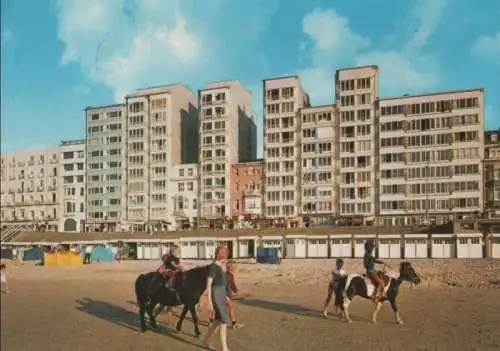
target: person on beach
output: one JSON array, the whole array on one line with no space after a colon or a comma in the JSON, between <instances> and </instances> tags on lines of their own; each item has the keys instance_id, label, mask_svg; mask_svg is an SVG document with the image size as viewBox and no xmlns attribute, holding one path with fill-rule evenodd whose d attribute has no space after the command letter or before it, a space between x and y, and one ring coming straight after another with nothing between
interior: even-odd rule
<instances>
[{"instance_id":1,"label":"person on beach","mask_svg":"<svg viewBox=\"0 0 500 351\"><path fill-rule=\"evenodd\" d=\"M226 302L227 292L227 276L223 269L224 263L227 253L227 249L222 246L218 246L215 252L215 259L211 265L207 280L207 291L209 315L215 314L213 322L209 327L207 333L204 338L203 343L207 349L214 350L213 346L211 345L210 340L214 332L218 329L220 330L220 339L222 347L222 351L229 351L227 340L227 327L230 319Z\"/></svg>"},{"instance_id":2,"label":"person on beach","mask_svg":"<svg viewBox=\"0 0 500 351\"><path fill-rule=\"evenodd\" d=\"M226 277L227 281L226 290L226 302L228 309L229 316L231 320L231 328L236 329L242 328L243 324L238 323L236 319L234 306L232 302L233 298L238 295L238 289L236 285L235 274L235 263L232 259L226 263ZM212 313L210 320L212 324L214 320L214 314Z\"/></svg>"},{"instance_id":3,"label":"person on beach","mask_svg":"<svg viewBox=\"0 0 500 351\"><path fill-rule=\"evenodd\" d=\"M366 272L367 277L371 280L375 287L372 298L373 302L377 302L381 298L385 297L384 290L384 283L375 268L375 264L381 264L387 266L383 261L375 259L373 252L375 248L375 245L373 241L370 240L365 243L365 253L363 261Z\"/></svg>"},{"instance_id":4,"label":"person on beach","mask_svg":"<svg viewBox=\"0 0 500 351\"><path fill-rule=\"evenodd\" d=\"M6 266L5 264L1 264L0 267L0 284L2 293L8 293L10 292L7 284L6 270Z\"/></svg>"},{"instance_id":5,"label":"person on beach","mask_svg":"<svg viewBox=\"0 0 500 351\"><path fill-rule=\"evenodd\" d=\"M340 302L340 294L342 293L339 288L339 282L341 278L347 275L346 271L344 269L344 261L341 257L336 260L336 265L334 269L333 269L331 273L332 275L331 280L328 286L328 291L327 295L322 312L325 317L328 315L328 306L334 293L335 293L335 310L337 314Z\"/></svg>"}]
</instances>

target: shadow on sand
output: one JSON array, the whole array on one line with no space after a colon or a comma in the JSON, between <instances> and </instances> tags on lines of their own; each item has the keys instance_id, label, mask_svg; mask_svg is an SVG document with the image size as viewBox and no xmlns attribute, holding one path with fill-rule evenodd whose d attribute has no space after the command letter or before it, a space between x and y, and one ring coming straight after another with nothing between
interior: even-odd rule
<instances>
[{"instance_id":1,"label":"shadow on sand","mask_svg":"<svg viewBox=\"0 0 500 351\"><path fill-rule=\"evenodd\" d=\"M103 301L93 300L89 298L84 298L80 299L75 299L76 304L77 302L76 310L101 319L136 332L140 333L139 322L139 317L137 312L133 312L114 304ZM174 339L187 344L200 347L200 345L184 339L178 336L176 332L164 327L160 325L155 332L161 334L166 335Z\"/></svg>"},{"instance_id":2,"label":"shadow on sand","mask_svg":"<svg viewBox=\"0 0 500 351\"><path fill-rule=\"evenodd\" d=\"M280 312L284 312L290 314L315 318L321 318L319 311L297 305L286 303L274 301L263 300L259 299L246 298L244 299L238 299L238 303L245 306L254 307L269 310Z\"/></svg>"}]
</instances>

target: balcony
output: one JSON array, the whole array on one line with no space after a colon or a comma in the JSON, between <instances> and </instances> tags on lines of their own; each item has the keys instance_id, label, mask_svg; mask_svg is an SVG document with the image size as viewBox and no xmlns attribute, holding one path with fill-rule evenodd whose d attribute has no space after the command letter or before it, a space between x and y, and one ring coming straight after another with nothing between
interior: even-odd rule
<instances>
[{"instance_id":1,"label":"balcony","mask_svg":"<svg viewBox=\"0 0 500 351\"><path fill-rule=\"evenodd\" d=\"M485 207L490 209L495 208L493 209L500 208L500 200L492 200L490 201L486 201L485 203Z\"/></svg>"},{"instance_id":2,"label":"balcony","mask_svg":"<svg viewBox=\"0 0 500 351\"><path fill-rule=\"evenodd\" d=\"M35 177L33 173L31 173L28 175L28 179L34 179Z\"/></svg>"},{"instance_id":3,"label":"balcony","mask_svg":"<svg viewBox=\"0 0 500 351\"><path fill-rule=\"evenodd\" d=\"M16 176L14 175L10 175L9 178L9 180L15 180L16 178Z\"/></svg>"},{"instance_id":4,"label":"balcony","mask_svg":"<svg viewBox=\"0 0 500 351\"><path fill-rule=\"evenodd\" d=\"M39 159L38 161L38 165L43 165L44 164L44 160L43 159Z\"/></svg>"},{"instance_id":5,"label":"balcony","mask_svg":"<svg viewBox=\"0 0 500 351\"><path fill-rule=\"evenodd\" d=\"M44 188L42 186L38 186L37 189L38 192L44 192Z\"/></svg>"},{"instance_id":6,"label":"balcony","mask_svg":"<svg viewBox=\"0 0 500 351\"><path fill-rule=\"evenodd\" d=\"M15 193L15 188L9 188L8 193L11 194Z\"/></svg>"},{"instance_id":7,"label":"balcony","mask_svg":"<svg viewBox=\"0 0 500 351\"><path fill-rule=\"evenodd\" d=\"M17 178L19 179L17 180L21 180L25 179L25 178L24 174L20 174L20 176L19 174Z\"/></svg>"},{"instance_id":8,"label":"balcony","mask_svg":"<svg viewBox=\"0 0 500 351\"><path fill-rule=\"evenodd\" d=\"M30 160L28 163L29 166L34 166L35 165L35 161L34 160Z\"/></svg>"},{"instance_id":9,"label":"balcony","mask_svg":"<svg viewBox=\"0 0 500 351\"><path fill-rule=\"evenodd\" d=\"M48 187L48 190L51 191L55 191L56 190L56 186L54 185L52 185Z\"/></svg>"},{"instance_id":10,"label":"balcony","mask_svg":"<svg viewBox=\"0 0 500 351\"><path fill-rule=\"evenodd\" d=\"M27 189L27 193L28 192L30 193L34 191L34 188L32 187L28 187Z\"/></svg>"},{"instance_id":11,"label":"balcony","mask_svg":"<svg viewBox=\"0 0 500 351\"><path fill-rule=\"evenodd\" d=\"M54 164L58 163L58 162L57 158L51 158L49 162L52 164Z\"/></svg>"},{"instance_id":12,"label":"balcony","mask_svg":"<svg viewBox=\"0 0 500 351\"><path fill-rule=\"evenodd\" d=\"M24 192L24 188L17 188L17 193L23 193Z\"/></svg>"},{"instance_id":13,"label":"balcony","mask_svg":"<svg viewBox=\"0 0 500 351\"><path fill-rule=\"evenodd\" d=\"M24 167L26 163L24 162L26 161L18 161L17 165L19 166L17 167Z\"/></svg>"}]
</instances>

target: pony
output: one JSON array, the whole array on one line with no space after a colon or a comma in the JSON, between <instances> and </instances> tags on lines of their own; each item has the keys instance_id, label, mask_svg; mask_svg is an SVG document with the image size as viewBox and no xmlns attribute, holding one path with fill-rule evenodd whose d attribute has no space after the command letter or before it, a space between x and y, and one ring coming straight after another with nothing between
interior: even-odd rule
<instances>
[{"instance_id":1,"label":"pony","mask_svg":"<svg viewBox=\"0 0 500 351\"><path fill-rule=\"evenodd\" d=\"M163 283L157 291L150 292L151 281L161 273L155 271L139 275L135 282L135 290L137 302L139 306L139 314L142 333L147 330L145 319L145 313L148 313L151 329L157 329L156 317L166 306L169 313L173 307L182 305L183 309L176 325L177 331L181 331L183 322L189 310L194 324L195 337L199 337L201 334L199 327L199 319L197 314L196 307L206 289L210 264L178 273L178 276L174 279L180 279L177 291L168 290Z\"/></svg>"},{"instance_id":2,"label":"pony","mask_svg":"<svg viewBox=\"0 0 500 351\"><path fill-rule=\"evenodd\" d=\"M421 283L421 279L412 266L410 262L406 261L402 261L399 266L399 278L390 277L383 272L378 272L384 281L385 285L385 296L375 301L375 306L372 318L372 323L377 323L377 315L383 303L388 301L393 311L396 323L403 326L403 322L399 315L397 304L397 299L401 283L404 281L417 285ZM339 282L339 288L341 295L339 306L347 322L351 323L352 321L349 315L348 308L353 299L357 296L371 300L376 286L365 276L357 274L350 274L342 278ZM342 314L339 316L342 318Z\"/></svg>"}]
</instances>

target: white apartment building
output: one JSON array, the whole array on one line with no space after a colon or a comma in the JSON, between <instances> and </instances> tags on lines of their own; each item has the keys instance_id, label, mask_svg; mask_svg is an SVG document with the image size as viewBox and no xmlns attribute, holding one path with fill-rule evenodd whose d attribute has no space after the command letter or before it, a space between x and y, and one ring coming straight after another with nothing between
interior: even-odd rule
<instances>
[{"instance_id":1,"label":"white apartment building","mask_svg":"<svg viewBox=\"0 0 500 351\"><path fill-rule=\"evenodd\" d=\"M364 66L359 67L337 70L335 80L336 105L339 117L340 165L340 215L345 218L366 223L373 222L378 211L378 180L376 176L378 167L378 127L379 70L377 66Z\"/></svg>"},{"instance_id":2,"label":"white apartment building","mask_svg":"<svg viewBox=\"0 0 500 351\"><path fill-rule=\"evenodd\" d=\"M192 227L196 227L199 215L199 165L196 163L172 166L171 171L168 194L170 195L169 202L170 200L173 211L169 217L173 219L172 225L176 229L187 229Z\"/></svg>"},{"instance_id":3,"label":"white apartment building","mask_svg":"<svg viewBox=\"0 0 500 351\"><path fill-rule=\"evenodd\" d=\"M301 163L301 132L299 110L304 107L309 107L309 97L302 87L299 76L290 76L264 80L264 146L265 180L264 189L265 217L297 219L302 213L300 194Z\"/></svg>"},{"instance_id":4,"label":"white apartment building","mask_svg":"<svg viewBox=\"0 0 500 351\"><path fill-rule=\"evenodd\" d=\"M433 222L442 223L449 219L461 219L483 210L483 172L482 161L484 157L484 94L482 89L468 90L380 99L380 215L385 225L418 224Z\"/></svg>"},{"instance_id":5,"label":"white apartment building","mask_svg":"<svg viewBox=\"0 0 500 351\"><path fill-rule=\"evenodd\" d=\"M59 177L61 181L59 183L59 211L60 215L59 222L59 231L66 232L83 232L85 228L85 213L86 189L85 178L86 168L85 163L86 159L85 154L85 140L73 140L71 141L63 141L59 148Z\"/></svg>"},{"instance_id":6,"label":"white apartment building","mask_svg":"<svg viewBox=\"0 0 500 351\"><path fill-rule=\"evenodd\" d=\"M1 227L12 227L22 225L29 225L35 229L57 230L60 215L59 206L60 200L58 187L59 165L58 149L29 150L1 156Z\"/></svg>"},{"instance_id":7,"label":"white apartment building","mask_svg":"<svg viewBox=\"0 0 500 351\"><path fill-rule=\"evenodd\" d=\"M134 94L126 97L126 115L124 128L125 148L123 188L123 205L122 222L128 229L157 231L169 229L169 223L175 222L174 211L173 194L169 194L169 176L172 172L174 167L184 162L196 163L198 146L198 122L197 99L190 89L184 85L177 84L164 86L140 89Z\"/></svg>"},{"instance_id":8,"label":"white apartment building","mask_svg":"<svg viewBox=\"0 0 500 351\"><path fill-rule=\"evenodd\" d=\"M122 200L123 144L124 139L123 130L125 115L124 105L118 104L107 106L85 108L87 133L86 140L86 183L87 187L86 208L86 230L97 230L114 231L119 228Z\"/></svg>"},{"instance_id":9,"label":"white apartment building","mask_svg":"<svg viewBox=\"0 0 500 351\"><path fill-rule=\"evenodd\" d=\"M200 114L201 121L199 133L200 139L200 178L201 210L200 217L210 219L227 217L231 214L230 166L238 162L251 160L256 158L256 129L255 114L253 110L251 93L238 81L232 80L209 84L199 92Z\"/></svg>"},{"instance_id":10,"label":"white apartment building","mask_svg":"<svg viewBox=\"0 0 500 351\"><path fill-rule=\"evenodd\" d=\"M339 130L336 109L335 105L328 105L303 108L300 112L300 143L301 175L299 179L301 192L300 203L301 212L313 225L332 223L332 217L339 213L338 202L338 177L340 164L338 154L338 138ZM281 154L286 154L284 147Z\"/></svg>"}]
</instances>

